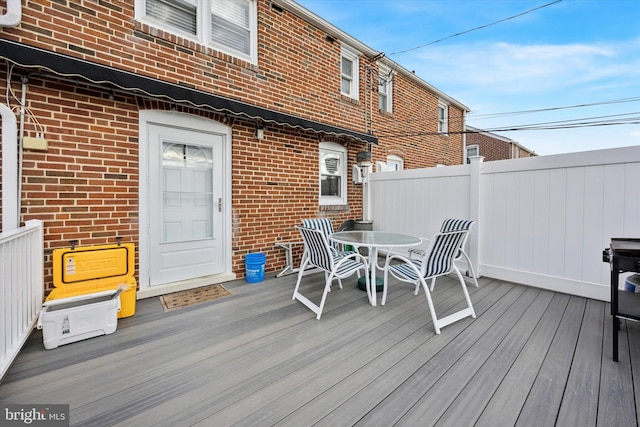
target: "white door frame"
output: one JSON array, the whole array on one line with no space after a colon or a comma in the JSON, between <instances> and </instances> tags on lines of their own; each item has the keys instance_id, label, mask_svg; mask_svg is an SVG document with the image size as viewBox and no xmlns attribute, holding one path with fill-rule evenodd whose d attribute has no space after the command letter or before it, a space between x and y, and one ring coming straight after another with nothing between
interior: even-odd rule
<instances>
[{"instance_id":1,"label":"white door frame","mask_svg":"<svg viewBox=\"0 0 640 427\"><path fill-rule=\"evenodd\" d=\"M137 295L138 299L145 298L198 287L215 283L225 282L237 278L232 272L232 219L231 156L232 132L230 127L216 121L188 114L168 111L143 110L139 112L139 263L139 289ZM222 205L223 213L223 273L201 278L154 286L149 286L149 213L149 173L150 169L149 160L149 132L147 127L151 124L179 127L187 130L200 131L219 134L223 137L223 201Z\"/></svg>"}]
</instances>

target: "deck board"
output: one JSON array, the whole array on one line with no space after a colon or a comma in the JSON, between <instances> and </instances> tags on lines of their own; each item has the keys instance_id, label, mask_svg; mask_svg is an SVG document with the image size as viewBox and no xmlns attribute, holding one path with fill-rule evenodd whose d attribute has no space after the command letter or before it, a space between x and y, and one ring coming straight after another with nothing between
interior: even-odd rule
<instances>
[{"instance_id":1,"label":"deck board","mask_svg":"<svg viewBox=\"0 0 640 427\"><path fill-rule=\"evenodd\" d=\"M584 315L574 356L560 410L556 423L560 425L574 424L586 427L596 425L599 393L600 371L591 368L595 366L601 366L604 316L604 306L593 300L587 300Z\"/></svg>"},{"instance_id":2,"label":"deck board","mask_svg":"<svg viewBox=\"0 0 640 427\"><path fill-rule=\"evenodd\" d=\"M566 307L570 296L563 294L553 294L553 298L546 310L537 323L525 346L522 350L497 389L491 397L476 423L477 426L495 427L495 420L499 419L506 425L515 425L526 400L536 379L541 366L563 316Z\"/></svg>"},{"instance_id":3,"label":"deck board","mask_svg":"<svg viewBox=\"0 0 640 427\"><path fill-rule=\"evenodd\" d=\"M548 307L553 297L553 293L541 291L537 293L527 309L520 318L515 321L513 326L496 346L494 351L483 362L475 353L471 362L477 364L477 373L471 378L467 379L463 370L461 382L466 381L464 387L453 402L439 419L436 425L443 426L449 426L458 423L462 425L473 425L478 419L515 362L531 336L537 324ZM443 394L450 390L441 387ZM484 339L481 344L485 345ZM436 391L433 388L430 392Z\"/></svg>"},{"instance_id":4,"label":"deck board","mask_svg":"<svg viewBox=\"0 0 640 427\"><path fill-rule=\"evenodd\" d=\"M522 426L556 426L556 420L564 394L570 370L586 304L586 300L578 297L571 297L567 306L559 327L555 332L554 338L547 352L540 370L515 425Z\"/></svg>"},{"instance_id":5,"label":"deck board","mask_svg":"<svg viewBox=\"0 0 640 427\"><path fill-rule=\"evenodd\" d=\"M611 320L609 304L486 278L480 279L480 288L469 287L477 318L467 318L443 328L441 335L435 335L423 293L414 297L412 287L398 283L391 286L386 306L371 307L353 279L344 281L344 289L333 286L320 321L312 312L291 297L296 278L295 274L254 284L238 281L225 284L233 295L215 301L165 313L157 297L138 301L135 317L120 319L116 333L44 351L40 331L33 333L0 387L0 403L71 403L71 425L94 426L119 425L189 426L232 425L326 426L347 425L525 425L638 425L639 377L632 375L640 370L640 324L625 321L620 332L620 363L611 361ZM459 287L452 278L439 279L433 297L439 317L460 309L463 303ZM305 276L302 291L312 298L321 298L323 275Z\"/></svg>"}]
</instances>

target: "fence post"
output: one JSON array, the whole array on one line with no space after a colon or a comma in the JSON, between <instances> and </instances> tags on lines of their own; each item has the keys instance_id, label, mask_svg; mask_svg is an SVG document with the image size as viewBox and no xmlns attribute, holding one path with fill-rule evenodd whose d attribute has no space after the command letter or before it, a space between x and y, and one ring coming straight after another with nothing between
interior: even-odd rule
<instances>
[{"instance_id":1,"label":"fence post","mask_svg":"<svg viewBox=\"0 0 640 427\"><path fill-rule=\"evenodd\" d=\"M476 221L476 226L472 229L469 241L469 256L475 272L478 277L482 277L482 272L480 268L480 258L479 243L480 229L482 226L482 222L480 205L481 201L480 193L481 189L481 172L484 156L473 156L469 157L470 163L470 179L469 183L470 187L469 195L470 199L469 209L470 219Z\"/></svg>"}]
</instances>

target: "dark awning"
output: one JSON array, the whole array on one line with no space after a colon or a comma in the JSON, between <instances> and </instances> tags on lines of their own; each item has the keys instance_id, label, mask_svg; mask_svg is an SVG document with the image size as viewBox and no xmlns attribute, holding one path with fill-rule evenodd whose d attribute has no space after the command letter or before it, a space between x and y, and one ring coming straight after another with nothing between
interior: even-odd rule
<instances>
[{"instance_id":1,"label":"dark awning","mask_svg":"<svg viewBox=\"0 0 640 427\"><path fill-rule=\"evenodd\" d=\"M0 40L0 57L23 67L43 69L58 75L68 77L79 77L100 84L110 84L120 89L150 96L166 98L175 102L185 102L197 107L204 107L223 112L272 123L338 136L345 136L369 143L378 143L378 138L371 135L326 124L219 96L205 92L103 65L8 40Z\"/></svg>"}]
</instances>

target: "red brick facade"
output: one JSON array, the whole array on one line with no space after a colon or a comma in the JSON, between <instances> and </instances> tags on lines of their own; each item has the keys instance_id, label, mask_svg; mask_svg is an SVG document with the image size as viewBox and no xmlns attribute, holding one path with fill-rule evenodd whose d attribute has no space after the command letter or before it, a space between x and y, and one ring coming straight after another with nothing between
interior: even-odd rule
<instances>
[{"instance_id":1,"label":"red brick facade","mask_svg":"<svg viewBox=\"0 0 640 427\"><path fill-rule=\"evenodd\" d=\"M485 132L479 129L468 127L469 133L466 134L466 143L467 147L477 145L479 155L484 157L484 161L504 160L507 159L531 157L536 155L534 152L527 149L511 139L489 132Z\"/></svg>"},{"instance_id":2,"label":"red brick facade","mask_svg":"<svg viewBox=\"0 0 640 427\"><path fill-rule=\"evenodd\" d=\"M259 251L267 254L267 271L277 271L284 265L284 253L273 245L278 240L300 240L294 227L303 217L330 216L336 225L349 218L361 218L361 187L348 181L348 206L318 206L318 142L332 141L347 145L350 163L366 145L357 140L267 123L263 141L254 137L256 121L165 100L139 96L77 78L61 78L43 69L25 69L0 59L0 84L4 89L8 83L17 97L22 96L21 78L28 77L26 104L45 131L48 151L24 151L21 220L42 219L45 226L45 288L51 288L51 250L78 239L80 245L111 243L117 235L139 245L140 183L139 178L139 111L146 109L185 112L232 126L232 237L232 270L239 278L244 276L244 254ZM207 92L327 124L367 134L368 96L373 96L373 113L369 119L373 133L379 136L379 145L372 147L374 160L385 161L388 154L403 156L405 168L433 166L437 163L458 164L463 161L463 106L453 101L449 107L449 135L437 135L437 100L444 96L406 73L396 72L393 84L393 113L377 111L377 64L360 55L359 102L340 95L340 40L327 40L326 33L286 9L274 8L270 0L257 0L258 34L258 64L249 63L136 21L132 1L91 2L80 0L24 2L22 23L17 28L0 28L0 37ZM35 136L34 122L25 120L25 136ZM373 92L367 67L373 67Z\"/></svg>"}]
</instances>

